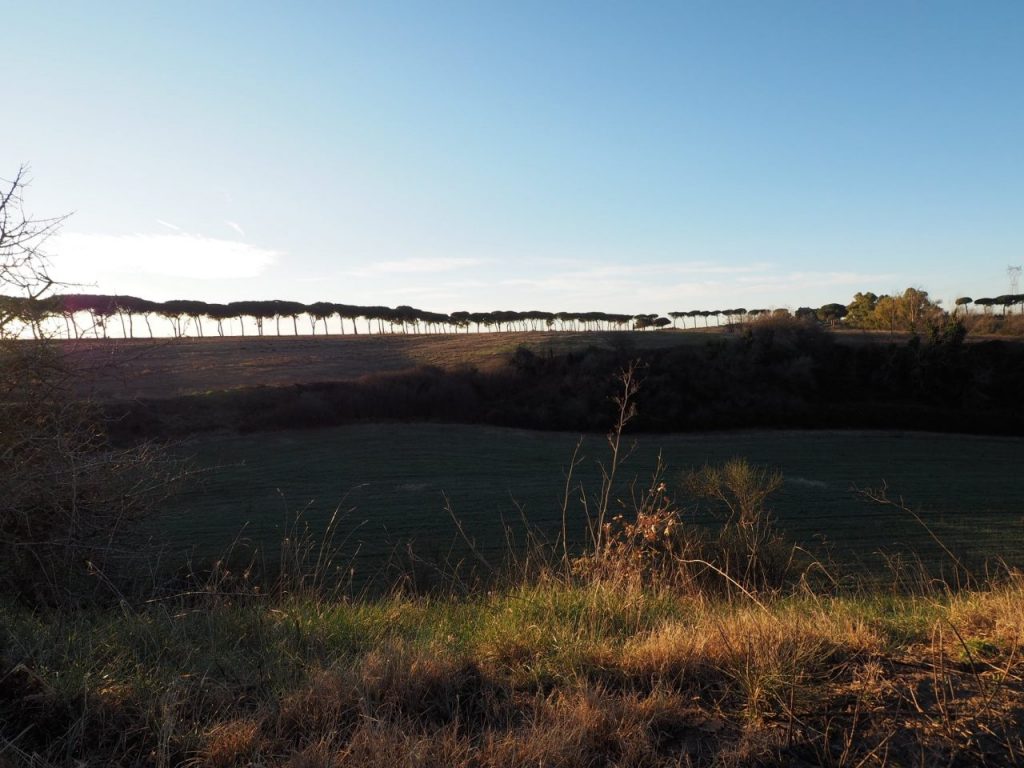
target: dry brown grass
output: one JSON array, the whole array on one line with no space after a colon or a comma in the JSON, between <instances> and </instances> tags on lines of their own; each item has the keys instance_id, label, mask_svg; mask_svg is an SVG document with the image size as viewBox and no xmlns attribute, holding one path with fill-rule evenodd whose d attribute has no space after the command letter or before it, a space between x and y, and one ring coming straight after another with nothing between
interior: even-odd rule
<instances>
[{"instance_id":1,"label":"dry brown grass","mask_svg":"<svg viewBox=\"0 0 1024 768\"><path fill-rule=\"evenodd\" d=\"M1014 647L1024 641L1024 573L1017 571L999 589L961 595L953 601L950 610L950 622L955 626L963 627L965 631L976 638L981 638L1005 647Z\"/></svg>"},{"instance_id":2,"label":"dry brown grass","mask_svg":"<svg viewBox=\"0 0 1024 768\"><path fill-rule=\"evenodd\" d=\"M965 324L971 337L1018 337L1024 336L1024 316L1017 312L1010 314L995 314L973 313L966 318Z\"/></svg>"},{"instance_id":3,"label":"dry brown grass","mask_svg":"<svg viewBox=\"0 0 1024 768\"><path fill-rule=\"evenodd\" d=\"M209 768L229 768L251 764L252 759L258 754L262 741L260 722L249 717L221 722L212 727L205 736L205 742L196 761L197 766L209 766Z\"/></svg>"},{"instance_id":4,"label":"dry brown grass","mask_svg":"<svg viewBox=\"0 0 1024 768\"><path fill-rule=\"evenodd\" d=\"M88 394L100 399L163 398L260 385L275 386L356 379L363 376L433 366L448 370L470 365L484 370L502 365L520 345L538 352L560 354L593 346L608 348L627 343L638 350L704 342L710 336L700 331L626 332L561 333L528 332L443 335L282 336L141 340L85 340L54 342L62 349L70 366L83 374L81 381L88 381Z\"/></svg>"},{"instance_id":5,"label":"dry brown grass","mask_svg":"<svg viewBox=\"0 0 1024 768\"><path fill-rule=\"evenodd\" d=\"M0 692L1 749L14 765L109 765L272 766L530 766L977 765L1015 765L1024 753L1024 660L1020 657L1022 581L1013 576L979 591L952 596L828 598L805 593L762 603L674 595L600 584L577 588L556 583L440 602L404 598L364 604L258 603L235 609L223 601L198 614L148 609L131 620L115 616L51 621L5 612ZM345 638L377 638L360 651Z\"/></svg>"}]
</instances>

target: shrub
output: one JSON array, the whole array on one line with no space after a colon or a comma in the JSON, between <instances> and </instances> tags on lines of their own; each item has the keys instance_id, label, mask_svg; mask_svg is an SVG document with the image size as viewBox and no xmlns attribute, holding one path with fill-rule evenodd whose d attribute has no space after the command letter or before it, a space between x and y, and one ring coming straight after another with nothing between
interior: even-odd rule
<instances>
[{"instance_id":1,"label":"shrub","mask_svg":"<svg viewBox=\"0 0 1024 768\"><path fill-rule=\"evenodd\" d=\"M780 589L791 580L794 570L793 548L777 530L765 501L782 485L782 476L737 458L720 466L706 466L685 476L685 485L695 498L714 501L722 525L711 531L685 519L685 512L668 494L660 464L648 488L633 501L631 512L614 515L604 526L600 546L573 561L573 571L582 578L691 592L710 592L718 594L738 589L751 595Z\"/></svg>"},{"instance_id":2,"label":"shrub","mask_svg":"<svg viewBox=\"0 0 1024 768\"><path fill-rule=\"evenodd\" d=\"M690 591L696 587L693 562L702 557L705 533L695 526L684 523L682 512L669 495L659 467L651 483L635 503L631 514L617 514L604 524L599 546L573 561L573 571L584 578L625 583L637 586L667 586L677 590Z\"/></svg>"},{"instance_id":3,"label":"shrub","mask_svg":"<svg viewBox=\"0 0 1024 768\"><path fill-rule=\"evenodd\" d=\"M118 590L120 566L139 555L139 548L125 539L125 525L148 511L154 496L166 487L154 452L147 446L118 450L109 448L95 409L75 397L57 344L47 340L39 324L0 310L0 559L5 566L0 572L0 587L34 603L61 603L99 588ZM39 246L60 220L35 221L22 215L23 170L0 198L0 287L37 301L52 287ZM18 338L30 324L35 341ZM18 301L7 295L9 305Z\"/></svg>"},{"instance_id":4,"label":"shrub","mask_svg":"<svg viewBox=\"0 0 1024 768\"><path fill-rule=\"evenodd\" d=\"M684 482L693 496L714 502L723 521L712 552L708 553L712 564L733 582L751 592L782 588L792 572L794 552L778 531L767 505L767 499L783 485L782 473L751 465L744 459L733 459L720 466L705 466L687 475Z\"/></svg>"}]
</instances>

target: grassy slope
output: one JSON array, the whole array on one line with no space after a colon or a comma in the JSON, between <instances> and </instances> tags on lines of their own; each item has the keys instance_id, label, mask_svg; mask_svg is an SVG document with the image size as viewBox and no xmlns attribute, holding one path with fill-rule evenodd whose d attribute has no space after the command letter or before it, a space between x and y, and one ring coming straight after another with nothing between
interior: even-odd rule
<instances>
[{"instance_id":1,"label":"grassy slope","mask_svg":"<svg viewBox=\"0 0 1024 768\"><path fill-rule=\"evenodd\" d=\"M422 366L435 366L449 370L464 364L484 368L500 365L520 345L557 354L596 345L629 344L639 349L705 342L715 330L706 332L500 333L441 335L282 336L141 340L84 340L61 343L71 367L90 383L90 393L101 399L160 398L242 387L347 380L374 373L401 371Z\"/></svg>"},{"instance_id":2,"label":"grassy slope","mask_svg":"<svg viewBox=\"0 0 1024 768\"><path fill-rule=\"evenodd\" d=\"M340 766L845 765L1018 765L1024 750L1024 668L1018 647L1024 632L1024 583L1019 580L960 596L834 598L799 595L762 605L594 584L550 583L509 588L469 598L327 601L301 597L224 594L67 615L33 613L0 604L0 765L285 765L306 768Z\"/></svg>"},{"instance_id":3,"label":"grassy slope","mask_svg":"<svg viewBox=\"0 0 1024 768\"><path fill-rule=\"evenodd\" d=\"M725 327L651 332L522 332L443 335L389 334L384 335L221 337L174 339L95 340L59 341L78 379L89 382L87 393L102 399L161 398L262 385L274 386L355 379L368 374L402 371L422 366L435 366L449 370L465 364L485 369L501 365L516 348L523 345L539 353L561 354L590 347L613 347L625 345L638 350L702 344L730 332ZM833 332L836 339L845 344L906 342L908 334L848 330Z\"/></svg>"}]
</instances>

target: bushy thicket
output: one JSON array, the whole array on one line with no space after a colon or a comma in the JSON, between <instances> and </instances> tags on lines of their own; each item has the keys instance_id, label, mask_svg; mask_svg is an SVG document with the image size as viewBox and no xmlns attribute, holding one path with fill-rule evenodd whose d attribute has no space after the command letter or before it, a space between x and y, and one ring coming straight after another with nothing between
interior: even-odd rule
<instances>
[{"instance_id":1,"label":"bushy thicket","mask_svg":"<svg viewBox=\"0 0 1024 768\"><path fill-rule=\"evenodd\" d=\"M624 509L605 523L596 544L573 560L573 571L587 580L700 595L772 594L792 586L800 571L794 547L777 528L766 500L782 486L782 474L749 464L745 459L733 459L719 466L706 465L684 476L686 489L693 499L709 502L719 523L711 528L694 524L684 505L672 498L659 470L643 493L634 492L631 509Z\"/></svg>"},{"instance_id":2,"label":"bushy thicket","mask_svg":"<svg viewBox=\"0 0 1024 768\"><path fill-rule=\"evenodd\" d=\"M77 400L70 392L69 378L53 348L44 343L27 343L0 339L0 563L0 588L32 603L65 604L97 593L118 594L139 578L140 542L131 539L131 524L147 513L155 501L167 490L170 476L165 460L145 444L124 448L111 447L104 434L101 416L91 404Z\"/></svg>"},{"instance_id":3,"label":"bushy thicket","mask_svg":"<svg viewBox=\"0 0 1024 768\"><path fill-rule=\"evenodd\" d=\"M964 324L970 333L974 335L992 335L1014 337L1024 336L1024 315L1018 314L997 314L975 313L963 317Z\"/></svg>"},{"instance_id":4,"label":"bushy thicket","mask_svg":"<svg viewBox=\"0 0 1024 768\"><path fill-rule=\"evenodd\" d=\"M134 561L141 550L126 539L126 524L143 515L166 480L145 444L114 450L105 439L103 415L72 393L72 374L64 365L59 349L33 324L35 341L19 340L20 325L28 320L15 310L25 302L43 301L54 285L41 247L63 219L34 219L24 212L22 196L27 183L27 169L23 167L7 182L0 181L0 591L34 604L51 603L65 605L96 591L117 594L138 576L125 561Z\"/></svg>"}]
</instances>

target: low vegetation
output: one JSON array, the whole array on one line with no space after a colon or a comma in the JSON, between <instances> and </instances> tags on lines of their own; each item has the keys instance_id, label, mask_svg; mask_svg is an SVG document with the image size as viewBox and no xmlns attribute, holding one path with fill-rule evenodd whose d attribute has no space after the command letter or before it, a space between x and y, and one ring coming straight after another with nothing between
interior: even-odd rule
<instances>
[{"instance_id":1,"label":"low vegetation","mask_svg":"<svg viewBox=\"0 0 1024 768\"><path fill-rule=\"evenodd\" d=\"M843 590L781 543L762 502L775 480L743 462L699 471L691 481L736 510L719 535L685 528L659 482L647 490L636 509L608 520L599 549L564 557L543 549L486 586L417 593L407 581L378 596L346 594L333 571L329 541L308 536L292 543L287 569L269 586L253 572L224 566L147 599L102 601L69 613L0 601L0 759L10 766L149 765L227 766L804 765L1018 764L1024 745L1024 669L1019 648L1024 628L1024 579L1010 571L955 591L922 579L910 591Z\"/></svg>"},{"instance_id":2,"label":"low vegetation","mask_svg":"<svg viewBox=\"0 0 1024 768\"><path fill-rule=\"evenodd\" d=\"M0 760L10 765L406 766L665 765L1015 765L1022 754L1024 684L1019 645L1024 625L1024 582L1015 577L973 593L841 598L799 593L766 602L716 599L600 583L536 583L460 599L396 596L370 601L321 601L305 595L209 594L59 617L7 605L1 611Z\"/></svg>"},{"instance_id":3,"label":"low vegetation","mask_svg":"<svg viewBox=\"0 0 1024 768\"><path fill-rule=\"evenodd\" d=\"M67 373L47 348L5 343L0 325L0 504L0 589L10 594L29 596L35 601L60 604L96 589L91 573L105 573L107 579L132 578L141 552L131 538L131 524L143 517L168 490L168 461L145 444L119 448L110 447L95 408L70 396Z\"/></svg>"}]
</instances>

